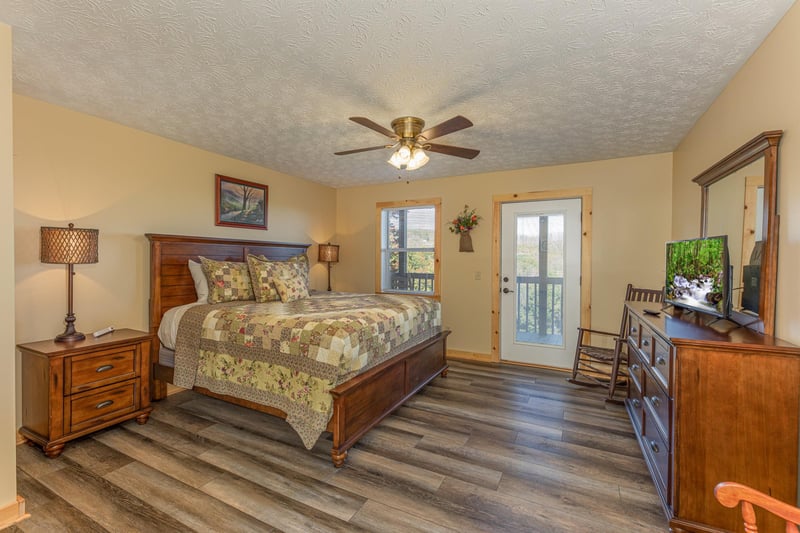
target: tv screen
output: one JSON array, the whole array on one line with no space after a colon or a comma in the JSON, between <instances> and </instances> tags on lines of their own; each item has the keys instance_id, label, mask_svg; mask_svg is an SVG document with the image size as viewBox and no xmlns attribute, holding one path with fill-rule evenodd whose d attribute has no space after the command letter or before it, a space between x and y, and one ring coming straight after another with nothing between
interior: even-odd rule
<instances>
[{"instance_id":1,"label":"tv screen","mask_svg":"<svg viewBox=\"0 0 800 533\"><path fill-rule=\"evenodd\" d=\"M729 309L729 264L727 244L727 236L717 236L704 238L669 242L666 245L666 269L665 302L681 307L695 310L721 317L727 317Z\"/></svg>"}]
</instances>

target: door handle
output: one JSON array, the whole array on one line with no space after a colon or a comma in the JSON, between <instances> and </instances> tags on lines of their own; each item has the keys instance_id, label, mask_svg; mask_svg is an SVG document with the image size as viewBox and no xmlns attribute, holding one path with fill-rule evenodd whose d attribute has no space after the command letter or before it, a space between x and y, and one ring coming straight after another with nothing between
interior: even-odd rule
<instances>
[{"instance_id":1,"label":"door handle","mask_svg":"<svg viewBox=\"0 0 800 533\"><path fill-rule=\"evenodd\" d=\"M514 291L507 288L503 288L502 291L505 294L511 293L514 292Z\"/></svg>"}]
</instances>

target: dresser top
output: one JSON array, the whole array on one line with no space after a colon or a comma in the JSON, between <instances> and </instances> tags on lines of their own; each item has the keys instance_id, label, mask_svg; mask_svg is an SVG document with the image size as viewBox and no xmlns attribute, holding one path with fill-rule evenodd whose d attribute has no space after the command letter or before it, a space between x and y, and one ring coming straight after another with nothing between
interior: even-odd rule
<instances>
[{"instance_id":1,"label":"dresser top","mask_svg":"<svg viewBox=\"0 0 800 533\"><path fill-rule=\"evenodd\" d=\"M676 343L684 344L693 342L714 343L733 345L746 345L750 348L760 347L800 354L800 348L790 343L774 337L761 334L740 326L732 321L715 317L695 311L691 311L672 306L661 308L659 303L630 301L625 304L639 318L662 336ZM661 311L658 316L643 313L645 309L653 309Z\"/></svg>"}]
</instances>

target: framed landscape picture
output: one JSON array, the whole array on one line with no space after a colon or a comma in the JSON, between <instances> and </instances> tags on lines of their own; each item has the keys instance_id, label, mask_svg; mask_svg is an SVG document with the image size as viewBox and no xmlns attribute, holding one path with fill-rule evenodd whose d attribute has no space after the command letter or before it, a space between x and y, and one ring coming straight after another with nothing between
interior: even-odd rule
<instances>
[{"instance_id":1,"label":"framed landscape picture","mask_svg":"<svg viewBox=\"0 0 800 533\"><path fill-rule=\"evenodd\" d=\"M217 174L216 179L216 225L267 230L268 186Z\"/></svg>"}]
</instances>

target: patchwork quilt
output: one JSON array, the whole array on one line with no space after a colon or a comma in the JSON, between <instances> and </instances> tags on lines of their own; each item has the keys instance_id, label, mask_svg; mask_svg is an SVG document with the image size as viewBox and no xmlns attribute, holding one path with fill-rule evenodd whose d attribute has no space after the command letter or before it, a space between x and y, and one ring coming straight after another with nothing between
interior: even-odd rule
<instances>
[{"instance_id":1,"label":"patchwork quilt","mask_svg":"<svg viewBox=\"0 0 800 533\"><path fill-rule=\"evenodd\" d=\"M286 420L299 435L307 448L311 449L325 429L333 411L331 389L416 344L437 334L441 329L441 310L439 301L420 296L325 293L287 303L230 302L210 305L198 305L188 310L179 324L176 342L174 384L188 389L196 386L280 409L287 414Z\"/></svg>"}]
</instances>

